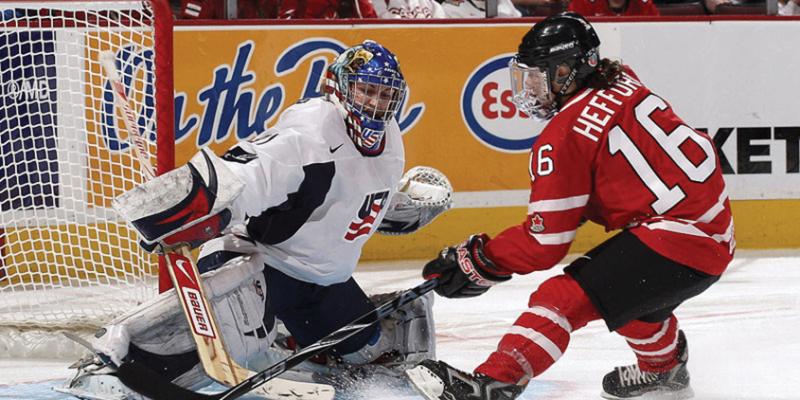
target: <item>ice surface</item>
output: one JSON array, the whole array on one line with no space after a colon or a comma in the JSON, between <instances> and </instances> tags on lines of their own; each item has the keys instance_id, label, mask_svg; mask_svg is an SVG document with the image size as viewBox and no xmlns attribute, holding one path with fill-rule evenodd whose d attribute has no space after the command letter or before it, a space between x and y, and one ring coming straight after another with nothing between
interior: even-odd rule
<instances>
[{"instance_id":1,"label":"ice surface","mask_svg":"<svg viewBox=\"0 0 800 400\"><path fill-rule=\"evenodd\" d=\"M689 366L697 400L800 400L800 251L740 252L722 279L706 292L684 304L676 312L682 329L687 333L690 352ZM550 271L515 277L512 281L493 288L482 297L458 300L436 299L435 312L439 357L457 367L470 370L483 361L526 305L528 296L545 278L561 272L559 267ZM614 366L633 363L634 358L624 341L598 321L574 333L568 351L554 366L531 382L521 399L553 399L572 400L599 399L601 378ZM65 368L73 360L0 360L0 399L68 399L48 389L72 373ZM370 293L410 288L420 282L419 271L422 261L406 261L378 264L363 264L355 276ZM407 389L375 384L340 397L348 399L420 399Z\"/></svg>"}]
</instances>

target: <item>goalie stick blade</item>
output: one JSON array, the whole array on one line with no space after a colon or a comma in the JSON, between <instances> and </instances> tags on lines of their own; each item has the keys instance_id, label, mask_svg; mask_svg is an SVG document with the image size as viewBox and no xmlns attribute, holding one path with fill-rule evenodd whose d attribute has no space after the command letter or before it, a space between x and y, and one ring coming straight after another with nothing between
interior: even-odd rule
<instances>
[{"instance_id":1,"label":"goalie stick blade","mask_svg":"<svg viewBox=\"0 0 800 400\"><path fill-rule=\"evenodd\" d=\"M173 383L141 363L131 362L125 362L118 369L117 376L125 385L137 392L154 400L219 400L227 398L233 393L229 390L214 394L205 394L192 391L181 387ZM325 384L300 382L282 379L277 379L269 382L266 386L255 389L251 393L262 398L288 400L333 400L335 396L335 391L333 387Z\"/></svg>"},{"instance_id":2,"label":"goalie stick blade","mask_svg":"<svg viewBox=\"0 0 800 400\"><path fill-rule=\"evenodd\" d=\"M163 377L159 374L140 363L134 362L124 362L118 369L117 374L118 378L127 386L131 389L154 400L217 400L223 398L218 395L208 395L191 391L174 384Z\"/></svg>"}]
</instances>

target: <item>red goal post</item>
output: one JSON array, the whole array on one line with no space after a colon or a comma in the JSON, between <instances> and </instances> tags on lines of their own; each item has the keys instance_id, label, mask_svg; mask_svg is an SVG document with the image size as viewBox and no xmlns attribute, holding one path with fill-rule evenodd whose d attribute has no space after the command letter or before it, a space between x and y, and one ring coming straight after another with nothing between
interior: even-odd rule
<instances>
[{"instance_id":1,"label":"red goal post","mask_svg":"<svg viewBox=\"0 0 800 400\"><path fill-rule=\"evenodd\" d=\"M168 0L104 0L62 1L0 1L0 326L27 329L48 329L93 328L156 294L157 258L139 249L137 236L112 210L110 200L144 180L137 159L133 156L121 110L114 106L113 92L99 62L101 53L113 53L140 134L147 140L147 150L159 174L174 168L174 110L172 29L173 17Z\"/></svg>"}]
</instances>

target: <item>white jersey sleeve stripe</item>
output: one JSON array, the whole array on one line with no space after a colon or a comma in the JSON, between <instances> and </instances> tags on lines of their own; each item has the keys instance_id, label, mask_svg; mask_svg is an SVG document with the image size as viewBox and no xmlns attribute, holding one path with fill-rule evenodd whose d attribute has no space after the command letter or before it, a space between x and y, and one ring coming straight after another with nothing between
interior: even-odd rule
<instances>
[{"instance_id":1,"label":"white jersey sleeve stripe","mask_svg":"<svg viewBox=\"0 0 800 400\"><path fill-rule=\"evenodd\" d=\"M726 190L724 188L721 192L717 202L707 211L702 216L698 218L698 222L705 223L710 223L718 214L724 210L724 201L728 198Z\"/></svg>"},{"instance_id":2,"label":"white jersey sleeve stripe","mask_svg":"<svg viewBox=\"0 0 800 400\"><path fill-rule=\"evenodd\" d=\"M725 232L721 234L715 234L710 236L691 224L682 223L676 221L663 220L653 223L646 223L642 225L652 230L659 229L668 231L678 233L707 238L714 240L715 242L722 243L728 242L732 240L733 226L733 222L732 220Z\"/></svg>"},{"instance_id":3,"label":"white jersey sleeve stripe","mask_svg":"<svg viewBox=\"0 0 800 400\"><path fill-rule=\"evenodd\" d=\"M541 200L529 203L528 210L528 215L538 212L546 212L563 211L583 207L588 203L589 195L584 195L575 196L557 199Z\"/></svg>"},{"instance_id":4,"label":"white jersey sleeve stripe","mask_svg":"<svg viewBox=\"0 0 800 400\"><path fill-rule=\"evenodd\" d=\"M653 230L658 229L700 237L709 237L709 236L696 227L690 224L685 224L680 222L667 220L662 220L652 223L647 223L643 224L646 228Z\"/></svg>"},{"instance_id":5,"label":"white jersey sleeve stripe","mask_svg":"<svg viewBox=\"0 0 800 400\"><path fill-rule=\"evenodd\" d=\"M571 230L573 231L569 231L558 233L542 234L529 232L533 238L535 238L540 244L545 245L558 245L571 243L574 239L576 235L576 230Z\"/></svg>"},{"instance_id":6,"label":"white jersey sleeve stripe","mask_svg":"<svg viewBox=\"0 0 800 400\"><path fill-rule=\"evenodd\" d=\"M735 247L735 241L733 237L734 226L732 218L725 232L721 234L716 234L712 235L712 239L720 243L729 242L729 252L732 254Z\"/></svg>"}]
</instances>

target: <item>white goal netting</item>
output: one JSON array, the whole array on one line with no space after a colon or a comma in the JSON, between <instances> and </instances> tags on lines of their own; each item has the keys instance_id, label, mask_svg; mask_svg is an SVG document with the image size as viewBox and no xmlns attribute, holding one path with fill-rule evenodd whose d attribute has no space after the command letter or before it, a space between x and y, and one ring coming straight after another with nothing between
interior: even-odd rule
<instances>
[{"instance_id":1,"label":"white goal netting","mask_svg":"<svg viewBox=\"0 0 800 400\"><path fill-rule=\"evenodd\" d=\"M171 107L171 101L157 101L156 88L159 82L155 66L163 49L154 47L157 26L154 8L165 6L158 2L126 1L0 2L0 213L0 341L15 336L1 329L29 330L92 329L155 294L158 259L138 249L136 233L128 229L111 208L111 200L143 179L128 139L128 129L137 129L147 140L151 163L161 162L164 145L156 134L156 115L162 107ZM101 54L113 54L137 126L128 127L120 107L115 107L113 91L99 62ZM42 340L24 336L19 338L28 342ZM27 343L27 350L38 345Z\"/></svg>"}]
</instances>

